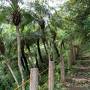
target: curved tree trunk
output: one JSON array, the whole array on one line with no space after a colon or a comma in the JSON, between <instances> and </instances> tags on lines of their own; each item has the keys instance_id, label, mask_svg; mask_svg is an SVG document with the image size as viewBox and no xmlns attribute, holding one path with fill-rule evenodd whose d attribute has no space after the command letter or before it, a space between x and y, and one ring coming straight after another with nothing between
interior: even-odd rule
<instances>
[{"instance_id":1,"label":"curved tree trunk","mask_svg":"<svg viewBox=\"0 0 90 90\"><path fill-rule=\"evenodd\" d=\"M22 82L22 90L25 90L24 83L24 79L23 68L21 64L21 41L19 29L19 26L16 26L16 30L17 38L17 43L18 55L18 64L21 76Z\"/></svg>"},{"instance_id":2,"label":"curved tree trunk","mask_svg":"<svg viewBox=\"0 0 90 90\"><path fill-rule=\"evenodd\" d=\"M9 63L7 62L6 64L12 75L15 81L18 88L19 88L19 84L17 79Z\"/></svg>"}]
</instances>

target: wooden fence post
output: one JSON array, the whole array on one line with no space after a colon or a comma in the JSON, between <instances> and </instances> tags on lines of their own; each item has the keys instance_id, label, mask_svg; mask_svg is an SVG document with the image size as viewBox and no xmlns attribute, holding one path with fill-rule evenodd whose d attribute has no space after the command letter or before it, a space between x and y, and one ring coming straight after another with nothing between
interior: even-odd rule
<instances>
[{"instance_id":1,"label":"wooden fence post","mask_svg":"<svg viewBox=\"0 0 90 90\"><path fill-rule=\"evenodd\" d=\"M48 90L54 90L54 61L50 61L49 59L49 65L48 78Z\"/></svg>"},{"instance_id":2,"label":"wooden fence post","mask_svg":"<svg viewBox=\"0 0 90 90\"><path fill-rule=\"evenodd\" d=\"M38 76L39 72L38 74L38 68L32 68L30 72L30 90L38 90Z\"/></svg>"}]
</instances>

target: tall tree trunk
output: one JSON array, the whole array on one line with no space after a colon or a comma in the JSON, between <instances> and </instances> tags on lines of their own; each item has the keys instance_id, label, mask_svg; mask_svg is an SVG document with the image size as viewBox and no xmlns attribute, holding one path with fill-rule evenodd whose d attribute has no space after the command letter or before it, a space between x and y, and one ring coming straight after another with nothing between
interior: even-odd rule
<instances>
[{"instance_id":1,"label":"tall tree trunk","mask_svg":"<svg viewBox=\"0 0 90 90\"><path fill-rule=\"evenodd\" d=\"M61 77L61 81L64 85L65 81L65 68L63 55L61 53L60 60L60 65Z\"/></svg>"},{"instance_id":2,"label":"tall tree trunk","mask_svg":"<svg viewBox=\"0 0 90 90\"><path fill-rule=\"evenodd\" d=\"M79 49L79 45L74 45L74 49L75 55L75 60L78 59Z\"/></svg>"},{"instance_id":3,"label":"tall tree trunk","mask_svg":"<svg viewBox=\"0 0 90 90\"><path fill-rule=\"evenodd\" d=\"M21 76L22 82L22 90L25 90L24 81L24 77L23 68L21 64L21 39L19 30L19 26L16 26L16 30L17 38L17 43L18 55L18 64Z\"/></svg>"},{"instance_id":4,"label":"tall tree trunk","mask_svg":"<svg viewBox=\"0 0 90 90\"><path fill-rule=\"evenodd\" d=\"M73 44L73 57L72 64L75 64L76 56L75 48L76 49Z\"/></svg>"},{"instance_id":5,"label":"tall tree trunk","mask_svg":"<svg viewBox=\"0 0 90 90\"><path fill-rule=\"evenodd\" d=\"M19 88L19 84L17 79L9 63L7 62L6 64L12 75L16 83L18 88Z\"/></svg>"},{"instance_id":6,"label":"tall tree trunk","mask_svg":"<svg viewBox=\"0 0 90 90\"><path fill-rule=\"evenodd\" d=\"M59 51L56 45L55 41L53 41L54 49L55 49L58 56L59 57L60 56Z\"/></svg>"},{"instance_id":7,"label":"tall tree trunk","mask_svg":"<svg viewBox=\"0 0 90 90\"><path fill-rule=\"evenodd\" d=\"M36 66L39 70L39 65L37 57L37 53L35 53L35 58L36 62Z\"/></svg>"},{"instance_id":8,"label":"tall tree trunk","mask_svg":"<svg viewBox=\"0 0 90 90\"><path fill-rule=\"evenodd\" d=\"M37 43L38 52L41 62L43 62L43 60L41 52L39 43L39 39L38 38Z\"/></svg>"},{"instance_id":9,"label":"tall tree trunk","mask_svg":"<svg viewBox=\"0 0 90 90\"><path fill-rule=\"evenodd\" d=\"M46 45L44 40L42 40L44 47L47 57L48 55L48 53Z\"/></svg>"},{"instance_id":10,"label":"tall tree trunk","mask_svg":"<svg viewBox=\"0 0 90 90\"><path fill-rule=\"evenodd\" d=\"M72 43L72 40L70 43L70 65L76 64L75 63L75 51L74 47Z\"/></svg>"},{"instance_id":11,"label":"tall tree trunk","mask_svg":"<svg viewBox=\"0 0 90 90\"><path fill-rule=\"evenodd\" d=\"M25 71L26 69L28 76L30 73L27 60L25 54L24 49L21 49L21 55L22 53L21 57L23 61L25 69L24 67Z\"/></svg>"}]
</instances>

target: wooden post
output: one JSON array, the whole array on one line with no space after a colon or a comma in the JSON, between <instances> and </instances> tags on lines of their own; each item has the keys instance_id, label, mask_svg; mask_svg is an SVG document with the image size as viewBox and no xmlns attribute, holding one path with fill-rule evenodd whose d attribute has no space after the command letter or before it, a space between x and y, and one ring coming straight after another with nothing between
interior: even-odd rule
<instances>
[{"instance_id":1,"label":"wooden post","mask_svg":"<svg viewBox=\"0 0 90 90\"><path fill-rule=\"evenodd\" d=\"M48 78L48 90L54 90L54 61L50 61L49 59L49 65Z\"/></svg>"},{"instance_id":2,"label":"wooden post","mask_svg":"<svg viewBox=\"0 0 90 90\"><path fill-rule=\"evenodd\" d=\"M64 59L62 55L61 54L60 62L61 60L60 65L61 69L60 67L61 71L60 69L61 72L61 81L64 85L65 81L65 70Z\"/></svg>"},{"instance_id":3,"label":"wooden post","mask_svg":"<svg viewBox=\"0 0 90 90\"><path fill-rule=\"evenodd\" d=\"M30 90L38 90L38 68L32 68L30 72Z\"/></svg>"}]
</instances>

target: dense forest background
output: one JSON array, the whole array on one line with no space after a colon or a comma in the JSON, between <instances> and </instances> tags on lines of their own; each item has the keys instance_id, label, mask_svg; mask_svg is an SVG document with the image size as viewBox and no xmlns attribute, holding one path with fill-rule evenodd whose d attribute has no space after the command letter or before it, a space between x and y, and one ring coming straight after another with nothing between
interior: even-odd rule
<instances>
[{"instance_id":1,"label":"dense forest background","mask_svg":"<svg viewBox=\"0 0 90 90\"><path fill-rule=\"evenodd\" d=\"M29 90L30 82L30 69L33 68L38 68L39 76L39 81L38 79L39 84L38 86L39 90L48 90L48 70L52 70L53 69L49 69L49 61L54 61L52 62L56 65L53 65L54 69L54 78L53 82L54 82L53 90L67 90L67 88L78 86L79 87L83 87L86 89L79 89L82 90L89 90L90 82L90 0L67 0L62 4L58 5L57 7L53 7L48 4L48 0L35 0L34 2L30 2L26 3L28 0L26 2L22 0L0 0L0 90ZM70 90L74 90L74 88L72 89L68 89Z\"/></svg>"}]
</instances>

